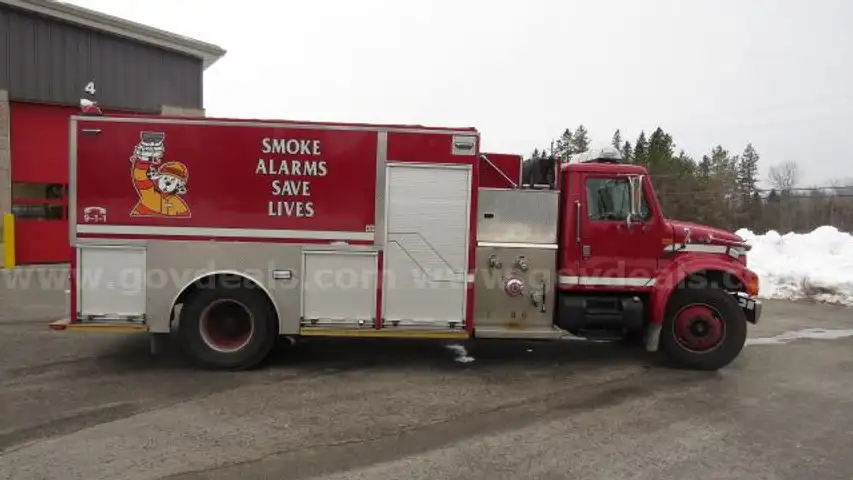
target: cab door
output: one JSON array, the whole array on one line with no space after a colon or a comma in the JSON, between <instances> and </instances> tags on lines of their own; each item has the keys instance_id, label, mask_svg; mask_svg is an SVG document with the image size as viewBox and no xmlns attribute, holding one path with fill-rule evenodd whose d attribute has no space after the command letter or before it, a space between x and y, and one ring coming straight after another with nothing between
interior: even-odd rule
<instances>
[{"instance_id":1,"label":"cab door","mask_svg":"<svg viewBox=\"0 0 853 480\"><path fill-rule=\"evenodd\" d=\"M638 209L639 215L628 220L631 209L631 176L623 174L585 173L582 179L582 192L580 214L580 263L578 285L592 288L605 287L623 287L631 289L644 289L652 286L663 250L662 242L664 225L660 215L656 215L651 206L655 204L649 198L649 182L645 181L639 198Z\"/></svg>"}]
</instances>

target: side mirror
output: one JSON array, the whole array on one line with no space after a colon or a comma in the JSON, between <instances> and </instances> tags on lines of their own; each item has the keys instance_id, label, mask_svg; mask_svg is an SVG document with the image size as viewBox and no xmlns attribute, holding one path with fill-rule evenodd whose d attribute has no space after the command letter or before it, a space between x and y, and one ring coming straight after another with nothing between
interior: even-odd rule
<instances>
[{"instance_id":1,"label":"side mirror","mask_svg":"<svg viewBox=\"0 0 853 480\"><path fill-rule=\"evenodd\" d=\"M644 175L633 175L628 178L629 182L630 198L630 211L627 218L628 227L632 224L636 218L641 218L640 206L642 205L643 193L643 183Z\"/></svg>"}]
</instances>

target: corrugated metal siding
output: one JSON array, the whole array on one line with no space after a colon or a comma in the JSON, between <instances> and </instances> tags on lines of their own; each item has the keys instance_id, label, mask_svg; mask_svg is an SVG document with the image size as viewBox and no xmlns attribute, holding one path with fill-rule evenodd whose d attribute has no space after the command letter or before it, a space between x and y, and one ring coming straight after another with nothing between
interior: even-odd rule
<instances>
[{"instance_id":1,"label":"corrugated metal siding","mask_svg":"<svg viewBox=\"0 0 853 480\"><path fill-rule=\"evenodd\" d=\"M199 109L203 107L202 88L203 69L201 60L149 46L7 8L0 8L0 88L8 91L11 100L74 104L84 95L84 86L94 80L97 90L95 98L102 106L117 109L158 112L162 104Z\"/></svg>"}]
</instances>

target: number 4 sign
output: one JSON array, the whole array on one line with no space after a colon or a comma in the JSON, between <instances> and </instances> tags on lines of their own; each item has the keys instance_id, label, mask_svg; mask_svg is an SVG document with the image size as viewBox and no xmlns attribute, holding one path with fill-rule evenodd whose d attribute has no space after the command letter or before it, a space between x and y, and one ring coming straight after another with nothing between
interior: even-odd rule
<instances>
[{"instance_id":1,"label":"number 4 sign","mask_svg":"<svg viewBox=\"0 0 853 480\"><path fill-rule=\"evenodd\" d=\"M84 88L85 92L91 95L95 95L96 91L95 85L94 81L90 81Z\"/></svg>"}]
</instances>

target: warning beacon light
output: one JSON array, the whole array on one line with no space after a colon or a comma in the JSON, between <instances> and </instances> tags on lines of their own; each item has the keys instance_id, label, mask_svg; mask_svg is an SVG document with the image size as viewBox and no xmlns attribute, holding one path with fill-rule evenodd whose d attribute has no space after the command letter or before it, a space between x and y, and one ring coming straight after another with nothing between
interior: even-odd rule
<instances>
[{"instance_id":1,"label":"warning beacon light","mask_svg":"<svg viewBox=\"0 0 853 480\"><path fill-rule=\"evenodd\" d=\"M613 147L605 147L590 150L576 155L573 155L570 160L571 163L624 163L624 159L620 151Z\"/></svg>"}]
</instances>

